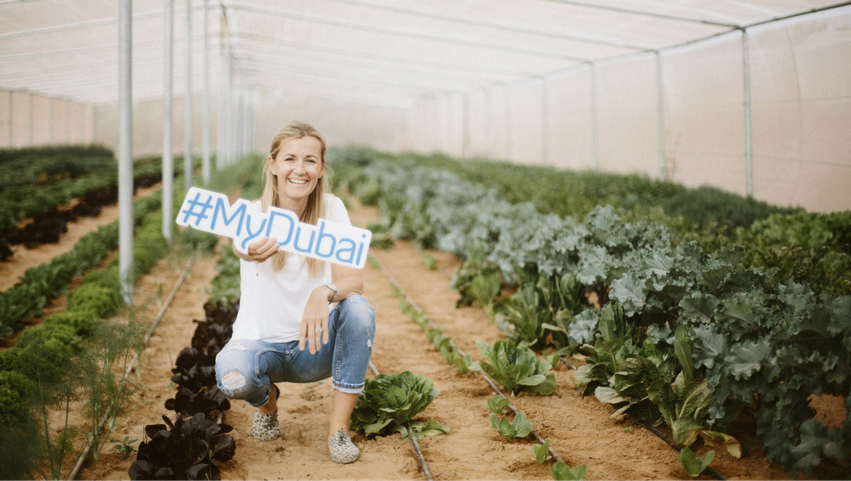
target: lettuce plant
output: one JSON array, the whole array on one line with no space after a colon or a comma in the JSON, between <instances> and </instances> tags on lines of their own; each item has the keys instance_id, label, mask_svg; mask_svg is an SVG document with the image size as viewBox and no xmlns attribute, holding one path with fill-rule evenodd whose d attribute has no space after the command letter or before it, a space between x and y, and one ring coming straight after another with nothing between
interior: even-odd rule
<instances>
[{"instance_id":1,"label":"lettuce plant","mask_svg":"<svg viewBox=\"0 0 851 481\"><path fill-rule=\"evenodd\" d=\"M534 393L547 396L552 394L556 388L554 375L548 372L553 368L553 363L557 361L557 354L546 360L538 359L534 352L526 347L518 347L507 341L497 341L492 347L481 341L476 341L477 347L485 359L471 364L469 369L473 371L482 371L515 395L522 391Z\"/></svg>"},{"instance_id":2,"label":"lettuce plant","mask_svg":"<svg viewBox=\"0 0 851 481\"><path fill-rule=\"evenodd\" d=\"M232 427L224 424L220 425L207 419L202 412L185 421L179 417L173 424L167 416L162 416L165 424L145 426L145 432L148 440L139 445L137 459L129 469L130 480L151 479L221 479L220 472L214 461L224 462L230 460L235 454L235 442L228 432L232 431Z\"/></svg>"},{"instance_id":3,"label":"lettuce plant","mask_svg":"<svg viewBox=\"0 0 851 481\"><path fill-rule=\"evenodd\" d=\"M426 408L439 394L430 379L406 371L402 373L382 374L366 380L364 389L357 398L350 422L350 428L355 431L362 432L369 438L379 435L383 436L398 432L402 433L406 431L405 424ZM431 422L420 427L420 434L429 435L442 433L450 429Z\"/></svg>"}]
</instances>

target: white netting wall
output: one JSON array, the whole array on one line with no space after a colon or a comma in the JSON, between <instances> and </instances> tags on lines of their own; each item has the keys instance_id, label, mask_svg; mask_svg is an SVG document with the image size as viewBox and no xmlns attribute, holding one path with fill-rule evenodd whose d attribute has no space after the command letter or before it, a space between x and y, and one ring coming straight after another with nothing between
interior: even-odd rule
<instances>
[{"instance_id":1,"label":"white netting wall","mask_svg":"<svg viewBox=\"0 0 851 481\"><path fill-rule=\"evenodd\" d=\"M222 131L231 137L239 126L252 125L249 150L265 151L273 131L297 118L315 124L335 144L358 143L394 151L438 152L568 168L640 173L693 185L708 184L782 205L798 205L819 211L851 209L851 144L851 5L827 0L772 1L552 0L498 2L439 0L177 0L174 10L173 79L174 152L183 151L183 100L189 87L193 101L192 150L200 152L205 78L210 88L210 141L215 151ZM0 146L96 142L118 147L118 10L110 0L0 0ZM162 153L165 13L163 0L133 1L134 156ZM750 137L746 132L746 77L750 83ZM187 63L191 55L191 86L187 86ZM747 138L751 141L749 185ZM743 57L746 30L748 67Z\"/></svg>"}]
</instances>

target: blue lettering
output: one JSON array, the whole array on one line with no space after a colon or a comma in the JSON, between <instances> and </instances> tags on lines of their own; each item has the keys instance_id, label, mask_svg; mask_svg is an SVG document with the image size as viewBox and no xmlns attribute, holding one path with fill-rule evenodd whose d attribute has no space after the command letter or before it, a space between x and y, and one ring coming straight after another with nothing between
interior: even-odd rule
<instances>
[{"instance_id":1,"label":"blue lettering","mask_svg":"<svg viewBox=\"0 0 851 481\"><path fill-rule=\"evenodd\" d=\"M302 230L302 226L298 226L296 230L294 246L293 246L295 250L304 253L309 253L312 249L316 231L311 229L310 241L307 248L305 249L300 248L298 245L300 234Z\"/></svg>"},{"instance_id":2,"label":"blue lettering","mask_svg":"<svg viewBox=\"0 0 851 481\"><path fill-rule=\"evenodd\" d=\"M223 221L225 226L229 226L239 214L239 223L238 221L236 236L240 235L244 218L246 213L246 205L244 204L240 205L232 215L228 217L227 212L227 208L225 205L225 199L218 197L216 201L214 212L211 224L211 230L215 230L216 223L220 212L221 212Z\"/></svg>"},{"instance_id":3,"label":"blue lettering","mask_svg":"<svg viewBox=\"0 0 851 481\"><path fill-rule=\"evenodd\" d=\"M281 217L289 221L289 228L286 240L277 242L280 246L284 246L288 244L292 238L295 222L290 215L276 211L277 210L271 210L271 213L269 217L269 222L266 231L266 236L270 237L273 221L276 216Z\"/></svg>"},{"instance_id":4,"label":"blue lettering","mask_svg":"<svg viewBox=\"0 0 851 481\"><path fill-rule=\"evenodd\" d=\"M242 249L246 249L246 245L248 241L255 238L259 236L263 230L266 224L267 219L263 219L258 230L256 232L252 232L250 226L252 216L248 213L246 220L245 225L248 236L242 241L241 245Z\"/></svg>"},{"instance_id":5,"label":"blue lettering","mask_svg":"<svg viewBox=\"0 0 851 481\"><path fill-rule=\"evenodd\" d=\"M341 238L339 242L341 248L336 252L336 257L340 262L345 263L351 264L354 257L356 243L350 239L346 238ZM346 252L350 253L349 254L348 258L345 259L340 255ZM348 243L352 247L343 249L343 243Z\"/></svg>"},{"instance_id":6,"label":"blue lettering","mask_svg":"<svg viewBox=\"0 0 851 481\"><path fill-rule=\"evenodd\" d=\"M321 219L319 221L319 232L315 251L314 253L318 256L324 258L329 258L333 256L334 250L336 246L336 238L332 234L328 234L324 233L325 221ZM321 253L320 250L323 239L330 239L331 244L327 255Z\"/></svg>"},{"instance_id":7,"label":"blue lettering","mask_svg":"<svg viewBox=\"0 0 851 481\"><path fill-rule=\"evenodd\" d=\"M358 250L357 259L356 265L360 265L364 244L365 243L361 242ZM366 234L362 234L362 238L366 238Z\"/></svg>"}]
</instances>

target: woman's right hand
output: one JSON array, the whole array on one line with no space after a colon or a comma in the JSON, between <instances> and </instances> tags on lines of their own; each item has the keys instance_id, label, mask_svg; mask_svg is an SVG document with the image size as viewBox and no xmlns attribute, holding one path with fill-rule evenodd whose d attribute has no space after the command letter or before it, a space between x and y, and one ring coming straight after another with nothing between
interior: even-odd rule
<instances>
[{"instance_id":1,"label":"woman's right hand","mask_svg":"<svg viewBox=\"0 0 851 481\"><path fill-rule=\"evenodd\" d=\"M279 251L279 245L274 237L272 238L262 237L253 243L249 244L246 254L236 250L236 239L233 240L233 250L236 256L246 261L263 262Z\"/></svg>"}]
</instances>

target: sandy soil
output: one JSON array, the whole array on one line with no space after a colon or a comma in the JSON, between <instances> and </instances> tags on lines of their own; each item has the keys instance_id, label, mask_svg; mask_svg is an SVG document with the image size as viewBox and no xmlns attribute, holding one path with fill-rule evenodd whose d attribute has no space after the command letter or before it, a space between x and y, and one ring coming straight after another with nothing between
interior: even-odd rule
<instances>
[{"instance_id":1,"label":"sandy soil","mask_svg":"<svg viewBox=\"0 0 851 481\"><path fill-rule=\"evenodd\" d=\"M441 395L418 418L424 420L432 417L453 430L447 434L425 438L420 443L434 479L550 479L547 467L534 463L529 439L505 441L490 426L486 401L493 395L486 383L476 374L460 375L444 361L419 328L400 311L387 279L376 267L365 268L366 294L378 316L373 362L382 373L408 370L431 378ZM274 442L259 442L249 434L253 410L248 404L235 400L224 421L234 427L233 436L237 445L236 458L220 465L224 479L423 479L411 445L395 435L368 441L353 432L353 440L361 449L361 458L354 464L342 466L330 462L326 444L331 392L329 380L308 384L282 384L278 409L284 435ZM551 440L551 447L571 465L587 464L587 479L689 479L671 448L646 430L609 418L614 409L592 398L581 399L575 390L573 372L560 365L556 372L558 390L552 397L518 396L511 401L528 416L542 436ZM161 414L172 414L162 406L174 391L170 384L171 366L179 351L188 344L195 327L191 320L202 318L207 286L216 274L214 256L199 259L144 352L133 398L111 438L143 439L143 425L161 423ZM441 269L429 270L422 262L422 252L402 241L390 250L373 252L431 318L468 353L479 359L475 339L491 343L503 337L480 308L471 307L455 308L456 295L450 290L446 273L455 270L459 262L447 253L431 252ZM738 461L718 449L712 466L730 479L790 479L789 474L767 462L745 424L739 438L752 454ZM168 293L181 270L183 259L172 257L162 260L141 282L136 291L137 305L143 306L143 315L152 318L157 309L157 291ZM88 460L78 479L125 479L135 455L123 461L109 443L96 464ZM362 208L351 211L353 223L363 225L377 214L374 209ZM697 445L700 454L709 448Z\"/></svg>"}]
</instances>

